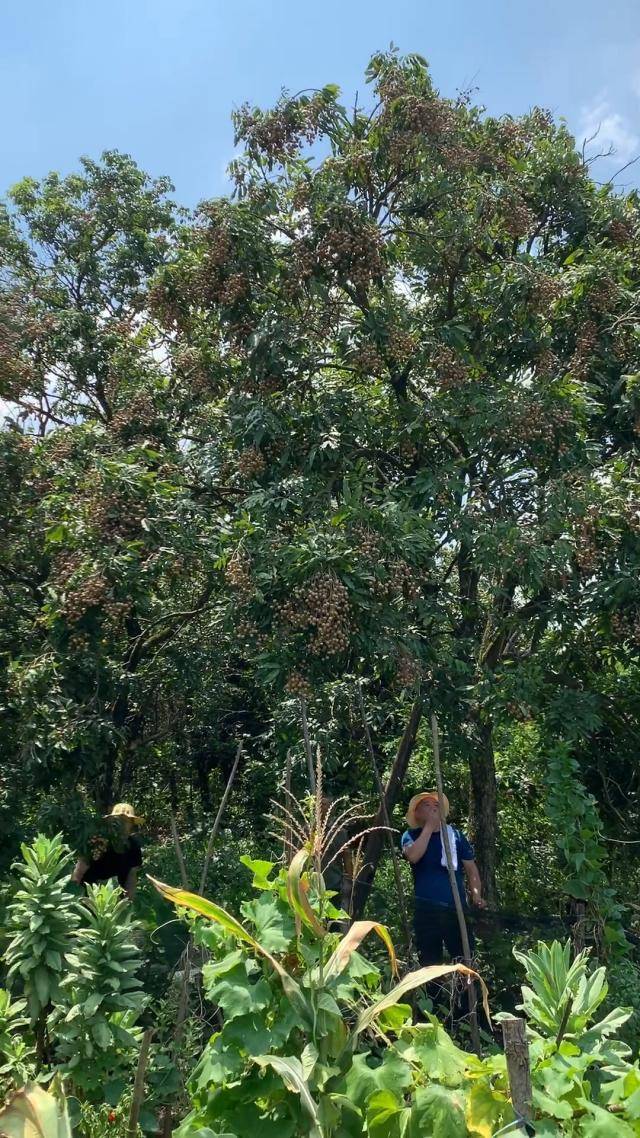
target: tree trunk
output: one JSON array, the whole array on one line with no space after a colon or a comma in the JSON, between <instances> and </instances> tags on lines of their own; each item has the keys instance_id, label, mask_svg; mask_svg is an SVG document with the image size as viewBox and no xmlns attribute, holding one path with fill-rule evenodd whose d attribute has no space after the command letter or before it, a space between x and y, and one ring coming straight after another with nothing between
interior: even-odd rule
<instances>
[{"instance_id":1,"label":"tree trunk","mask_svg":"<svg viewBox=\"0 0 640 1138\"><path fill-rule=\"evenodd\" d=\"M402 787L409 761L415 744L417 733L423 714L423 701L418 697L413 706L395 757L391 772L384 788L384 798L372 822L373 826L384 827L385 814L391 816ZM362 869L354 883L352 916L355 921L360 918L369 895L386 840L386 830L377 829L368 834L364 841L361 859Z\"/></svg>"},{"instance_id":2,"label":"tree trunk","mask_svg":"<svg viewBox=\"0 0 640 1138\"><path fill-rule=\"evenodd\" d=\"M497 851L497 786L491 724L480 724L476 732L477 744L468 759L471 782L470 805L470 828L482 883L484 897L490 907L495 908L497 904L496 869Z\"/></svg>"}]
</instances>

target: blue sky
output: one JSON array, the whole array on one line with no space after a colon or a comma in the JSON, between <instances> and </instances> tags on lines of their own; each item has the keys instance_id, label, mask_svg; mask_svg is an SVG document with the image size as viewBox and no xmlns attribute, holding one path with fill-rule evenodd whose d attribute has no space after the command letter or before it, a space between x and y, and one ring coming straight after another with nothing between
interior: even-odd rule
<instances>
[{"instance_id":1,"label":"blue sky","mask_svg":"<svg viewBox=\"0 0 640 1138\"><path fill-rule=\"evenodd\" d=\"M478 97L493 113L518 113L537 103L566 118L579 139L601 128L596 150L614 143L618 156L599 163L597 176L604 180L640 152L640 0L461 0L329 0L313 5L292 0L98 0L2 0L0 31L0 95L4 109L0 163L0 192L24 175L41 176L50 169L70 172L81 153L96 157L107 147L126 151L152 173L172 176L178 200L188 205L226 190L224 169L233 152L230 110L244 100L268 106L284 87L293 90L338 82L347 100L364 87L363 72L371 52L395 41L402 51L416 51L428 57L437 86L447 95L470 83L479 88ZM625 185L640 184L640 162L618 180Z\"/></svg>"}]
</instances>

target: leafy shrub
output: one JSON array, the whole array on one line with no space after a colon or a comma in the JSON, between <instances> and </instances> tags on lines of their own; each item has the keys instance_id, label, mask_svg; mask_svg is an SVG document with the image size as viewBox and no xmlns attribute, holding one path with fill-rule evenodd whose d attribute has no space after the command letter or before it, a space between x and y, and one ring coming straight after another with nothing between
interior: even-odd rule
<instances>
[{"instance_id":1,"label":"leafy shrub","mask_svg":"<svg viewBox=\"0 0 640 1138\"><path fill-rule=\"evenodd\" d=\"M35 1055L25 1030L29 1027L28 1018L23 1015L26 1008L26 1000L12 1000L9 991L0 988L0 1098L4 1097L12 1087L21 1087L34 1075Z\"/></svg>"},{"instance_id":2,"label":"leafy shrub","mask_svg":"<svg viewBox=\"0 0 640 1138\"><path fill-rule=\"evenodd\" d=\"M106 1083L131 1068L138 1043L138 1034L133 1029L136 1018L146 1003L139 976L140 954L132 938L133 927L129 904L118 887L108 883L88 887L88 899L84 911L84 925L76 934L74 951L67 954L68 973L61 984L59 1005L49 1018L50 1032L56 1043L56 1055L76 1088L89 1095L102 1094Z\"/></svg>"},{"instance_id":3,"label":"leafy shrub","mask_svg":"<svg viewBox=\"0 0 640 1138\"><path fill-rule=\"evenodd\" d=\"M22 846L23 862L16 865L21 887L16 891L14 900L9 907L9 921L13 936L7 948L8 977L11 987L19 980L26 1000L31 1022L36 1025L41 1058L44 1045L44 1019L50 1004L59 1003L62 997L60 985L67 966L66 953L70 938L78 926L80 906L77 899L68 888L71 856L60 835L50 839L39 834L31 846Z\"/></svg>"}]
</instances>

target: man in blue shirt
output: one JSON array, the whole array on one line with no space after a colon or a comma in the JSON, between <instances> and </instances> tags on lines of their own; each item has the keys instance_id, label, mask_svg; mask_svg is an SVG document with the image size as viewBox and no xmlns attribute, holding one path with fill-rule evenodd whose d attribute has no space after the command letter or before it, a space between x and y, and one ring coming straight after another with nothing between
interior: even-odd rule
<instances>
[{"instance_id":1,"label":"man in blue shirt","mask_svg":"<svg viewBox=\"0 0 640 1138\"><path fill-rule=\"evenodd\" d=\"M419 960L423 966L442 962L446 948L452 961L460 960L464 954L441 834L441 822L437 791L419 793L411 799L406 815L409 828L403 835L401 841L403 854L410 863L414 880L415 900L414 926ZM471 903L477 907L486 907L481 895L481 882L472 847L463 833L449 825L449 835L454 870L463 907L467 905L464 878L467 882ZM449 812L449 801L443 796L445 817ZM470 930L469 939L473 951L473 937Z\"/></svg>"}]
</instances>

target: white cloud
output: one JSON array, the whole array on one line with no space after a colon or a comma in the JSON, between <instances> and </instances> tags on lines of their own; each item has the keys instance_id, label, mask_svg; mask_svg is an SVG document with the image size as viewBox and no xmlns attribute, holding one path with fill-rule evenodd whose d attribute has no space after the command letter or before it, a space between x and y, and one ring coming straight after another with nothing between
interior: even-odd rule
<instances>
[{"instance_id":1,"label":"white cloud","mask_svg":"<svg viewBox=\"0 0 640 1138\"><path fill-rule=\"evenodd\" d=\"M606 154L611 148L610 161L623 164L636 156L640 149L640 139L625 116L613 108L606 94L602 94L590 104L583 107L580 121L579 136L588 143L587 151ZM638 86L640 90L640 76L638 76Z\"/></svg>"}]
</instances>

